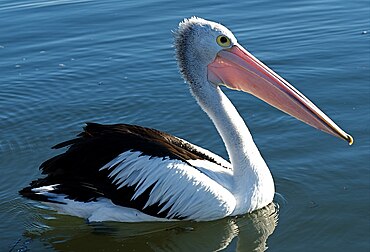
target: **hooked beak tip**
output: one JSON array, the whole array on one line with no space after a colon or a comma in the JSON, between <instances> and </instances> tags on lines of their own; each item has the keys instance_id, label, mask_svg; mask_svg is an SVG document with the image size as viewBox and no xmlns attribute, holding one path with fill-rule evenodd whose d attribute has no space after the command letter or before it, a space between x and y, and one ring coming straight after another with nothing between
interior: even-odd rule
<instances>
[{"instance_id":1,"label":"hooked beak tip","mask_svg":"<svg viewBox=\"0 0 370 252\"><path fill-rule=\"evenodd\" d=\"M353 145L354 141L353 137L351 135L347 134L347 140L350 146Z\"/></svg>"}]
</instances>

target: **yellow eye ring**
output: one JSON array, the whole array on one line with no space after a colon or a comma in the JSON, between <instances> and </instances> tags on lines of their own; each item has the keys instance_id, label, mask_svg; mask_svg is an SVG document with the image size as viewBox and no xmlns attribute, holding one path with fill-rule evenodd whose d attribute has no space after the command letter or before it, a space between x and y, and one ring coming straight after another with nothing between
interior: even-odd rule
<instances>
[{"instance_id":1,"label":"yellow eye ring","mask_svg":"<svg viewBox=\"0 0 370 252\"><path fill-rule=\"evenodd\" d=\"M231 42L229 38L224 35L219 35L216 40L218 45L222 47L229 47L231 44Z\"/></svg>"}]
</instances>

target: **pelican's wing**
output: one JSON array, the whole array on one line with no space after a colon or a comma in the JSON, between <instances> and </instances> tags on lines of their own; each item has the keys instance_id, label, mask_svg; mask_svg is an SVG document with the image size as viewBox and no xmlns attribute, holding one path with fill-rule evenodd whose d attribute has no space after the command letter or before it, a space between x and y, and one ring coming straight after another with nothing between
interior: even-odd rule
<instances>
[{"instance_id":1,"label":"pelican's wing","mask_svg":"<svg viewBox=\"0 0 370 252\"><path fill-rule=\"evenodd\" d=\"M228 177L227 163L217 156L185 141L162 132L142 127L122 124L112 125L89 124L77 138L57 145L53 148L70 147L66 152L50 159L41 165L42 172L46 177L32 182L30 186L22 190L21 194L30 198L49 202L62 203L60 194L66 199L82 202L93 202L103 198L109 199L116 205L135 209L152 216L171 219L193 219L220 218L231 213L235 206L234 198L227 188L219 183L217 175L213 175L212 171L216 166L218 170L225 171L221 177ZM212 164L212 170L204 169L204 164Z\"/></svg>"}]
</instances>

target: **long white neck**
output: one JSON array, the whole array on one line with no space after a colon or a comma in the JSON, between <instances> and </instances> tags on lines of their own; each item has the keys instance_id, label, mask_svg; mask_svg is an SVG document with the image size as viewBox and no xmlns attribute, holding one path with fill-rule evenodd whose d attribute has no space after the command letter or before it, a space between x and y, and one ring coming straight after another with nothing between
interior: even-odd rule
<instances>
[{"instance_id":1,"label":"long white neck","mask_svg":"<svg viewBox=\"0 0 370 252\"><path fill-rule=\"evenodd\" d=\"M219 87L209 83L202 78L204 83L200 83L190 84L191 90L200 105L203 109L210 117L222 138L227 150L228 155L233 168L233 193L237 201L237 206L233 214L240 214L260 208L272 202L275 190L273 180L270 172L257 147L254 142L250 133L245 123L231 102L222 91Z\"/></svg>"}]
</instances>

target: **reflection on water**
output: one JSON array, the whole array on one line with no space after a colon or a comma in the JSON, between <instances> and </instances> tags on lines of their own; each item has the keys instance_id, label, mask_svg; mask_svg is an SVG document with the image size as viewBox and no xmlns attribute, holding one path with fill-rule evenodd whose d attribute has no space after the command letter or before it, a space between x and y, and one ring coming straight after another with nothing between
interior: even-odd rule
<instances>
[{"instance_id":1,"label":"reflection on water","mask_svg":"<svg viewBox=\"0 0 370 252\"><path fill-rule=\"evenodd\" d=\"M271 204L266 207L247 215L208 222L180 222L158 223L118 223L114 222L92 223L85 223L82 219L68 216L58 215L50 216L50 212L46 210L41 217L31 223L23 237L24 241L16 243L11 251L32 250L33 245L41 244L45 248L52 248L57 251L181 251L264 251L267 247L267 239L273 232L277 224L278 216L278 209L275 204Z\"/></svg>"}]
</instances>

